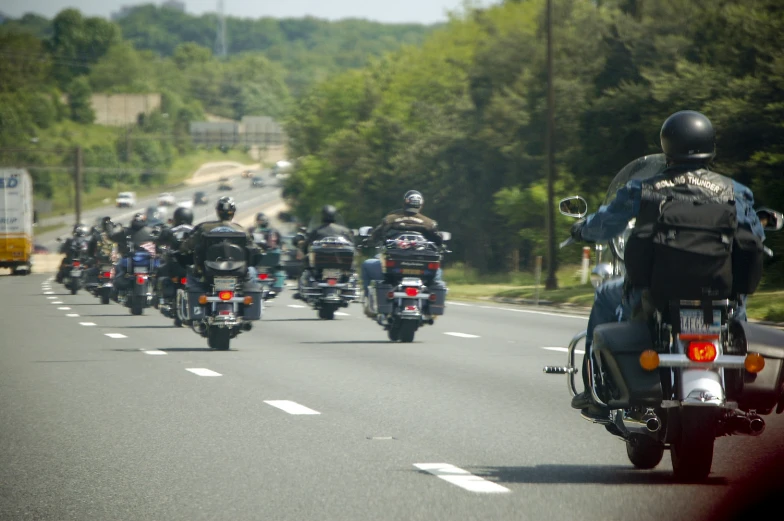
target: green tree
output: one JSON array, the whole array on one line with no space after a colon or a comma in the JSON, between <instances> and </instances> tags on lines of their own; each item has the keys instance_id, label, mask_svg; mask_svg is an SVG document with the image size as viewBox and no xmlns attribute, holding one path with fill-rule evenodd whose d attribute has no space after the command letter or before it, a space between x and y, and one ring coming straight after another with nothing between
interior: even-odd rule
<instances>
[{"instance_id":1,"label":"green tree","mask_svg":"<svg viewBox=\"0 0 784 521\"><path fill-rule=\"evenodd\" d=\"M93 122L95 118L95 114L92 105L91 99L92 93L88 79L84 76L80 76L71 81L67 91L70 111L70 118L77 123L88 124Z\"/></svg>"}]
</instances>

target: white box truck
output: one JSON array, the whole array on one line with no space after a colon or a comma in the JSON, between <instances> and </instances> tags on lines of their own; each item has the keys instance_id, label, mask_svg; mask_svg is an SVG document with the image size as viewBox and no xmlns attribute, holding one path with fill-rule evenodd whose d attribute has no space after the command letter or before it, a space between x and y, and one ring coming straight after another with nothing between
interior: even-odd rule
<instances>
[{"instance_id":1,"label":"white box truck","mask_svg":"<svg viewBox=\"0 0 784 521\"><path fill-rule=\"evenodd\" d=\"M20 169L5 168L0 170L0 267L12 269L13 274L30 274L32 266L31 262L34 245L33 234L34 212L32 178L26 170Z\"/></svg>"}]
</instances>

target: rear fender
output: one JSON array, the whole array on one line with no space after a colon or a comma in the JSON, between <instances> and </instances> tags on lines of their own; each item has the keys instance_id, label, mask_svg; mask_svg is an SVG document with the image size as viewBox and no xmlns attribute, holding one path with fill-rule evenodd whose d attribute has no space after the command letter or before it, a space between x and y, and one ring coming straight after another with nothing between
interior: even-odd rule
<instances>
[{"instance_id":1,"label":"rear fender","mask_svg":"<svg viewBox=\"0 0 784 521\"><path fill-rule=\"evenodd\" d=\"M713 370L693 369L680 369L680 393L679 397L684 405L723 405L726 397L724 388L722 375L718 372L722 369Z\"/></svg>"}]
</instances>

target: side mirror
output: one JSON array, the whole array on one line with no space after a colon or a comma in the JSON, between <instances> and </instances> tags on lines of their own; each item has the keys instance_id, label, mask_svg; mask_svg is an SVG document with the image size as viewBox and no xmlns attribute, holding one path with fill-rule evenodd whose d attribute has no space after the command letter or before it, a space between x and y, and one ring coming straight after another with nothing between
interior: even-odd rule
<instances>
[{"instance_id":1,"label":"side mirror","mask_svg":"<svg viewBox=\"0 0 784 521\"><path fill-rule=\"evenodd\" d=\"M561 200L559 203L559 211L564 215L569 217L582 218L587 214L588 206L587 201L583 198L579 196L573 196Z\"/></svg>"},{"instance_id":2,"label":"side mirror","mask_svg":"<svg viewBox=\"0 0 784 521\"><path fill-rule=\"evenodd\" d=\"M360 227L358 231L358 235L362 237L369 237L372 231L372 227L368 226L363 226L365 227Z\"/></svg>"},{"instance_id":3,"label":"side mirror","mask_svg":"<svg viewBox=\"0 0 784 521\"><path fill-rule=\"evenodd\" d=\"M784 228L784 215L780 212L766 208L762 208L756 212L757 215L765 231L777 231Z\"/></svg>"},{"instance_id":4,"label":"side mirror","mask_svg":"<svg viewBox=\"0 0 784 521\"><path fill-rule=\"evenodd\" d=\"M442 231L438 232L441 237L443 241L449 241L451 238L451 233L446 231Z\"/></svg>"}]
</instances>

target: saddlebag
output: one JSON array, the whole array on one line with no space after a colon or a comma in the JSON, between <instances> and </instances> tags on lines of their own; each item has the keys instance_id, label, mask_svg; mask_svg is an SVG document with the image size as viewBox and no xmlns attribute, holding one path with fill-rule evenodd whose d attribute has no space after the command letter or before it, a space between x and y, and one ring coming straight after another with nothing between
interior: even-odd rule
<instances>
[{"instance_id":1,"label":"saddlebag","mask_svg":"<svg viewBox=\"0 0 784 521\"><path fill-rule=\"evenodd\" d=\"M187 296L187 308L184 314L187 320L200 321L204 318L204 311L203 307L199 302L199 297L204 294L204 291L199 288L187 288L186 294Z\"/></svg>"},{"instance_id":2,"label":"saddlebag","mask_svg":"<svg viewBox=\"0 0 784 521\"><path fill-rule=\"evenodd\" d=\"M373 282L371 282L370 291L375 290L377 308L375 312L382 314L391 314L393 309L393 300L387 298L387 294L393 290L393 286L389 284Z\"/></svg>"},{"instance_id":3,"label":"saddlebag","mask_svg":"<svg viewBox=\"0 0 784 521\"><path fill-rule=\"evenodd\" d=\"M350 246L346 247L318 246L312 245L310 253L310 264L315 269L337 269L347 271L351 270L354 262L354 248Z\"/></svg>"},{"instance_id":4,"label":"saddlebag","mask_svg":"<svg viewBox=\"0 0 784 521\"><path fill-rule=\"evenodd\" d=\"M761 280L763 267L764 253L762 240L745 227L739 227L734 238L732 254L733 289L733 295L748 295L755 292Z\"/></svg>"},{"instance_id":5,"label":"saddlebag","mask_svg":"<svg viewBox=\"0 0 784 521\"><path fill-rule=\"evenodd\" d=\"M444 314L447 291L447 287L436 287L430 286L429 290L431 294L435 295L435 300L429 300L429 314L433 316L440 316Z\"/></svg>"},{"instance_id":6,"label":"saddlebag","mask_svg":"<svg viewBox=\"0 0 784 521\"><path fill-rule=\"evenodd\" d=\"M246 288L242 291L245 296L250 296L253 300L251 305L244 305L244 312L243 316L244 320L252 321L261 319L262 315L263 292L260 288L251 290Z\"/></svg>"},{"instance_id":7,"label":"saddlebag","mask_svg":"<svg viewBox=\"0 0 784 521\"><path fill-rule=\"evenodd\" d=\"M278 250L265 252L261 257L259 264L259 266L273 268L281 265L281 252L278 248Z\"/></svg>"},{"instance_id":8,"label":"saddlebag","mask_svg":"<svg viewBox=\"0 0 784 521\"><path fill-rule=\"evenodd\" d=\"M742 390L737 400L740 408L747 411L753 409L762 414L769 414L775 407L780 414L784 408L784 332L777 329L746 322L740 322L747 352L761 354L765 360L765 365L761 373L753 374L744 370L743 385Z\"/></svg>"},{"instance_id":9,"label":"saddlebag","mask_svg":"<svg viewBox=\"0 0 784 521\"><path fill-rule=\"evenodd\" d=\"M609 380L608 385L609 396L602 397L611 409L616 409L637 406L659 407L663 398L660 371L646 371L640 365L639 357L642 352L653 348L650 330L644 321L636 321L603 324L596 327L592 346L594 361L599 361L601 370Z\"/></svg>"}]
</instances>

